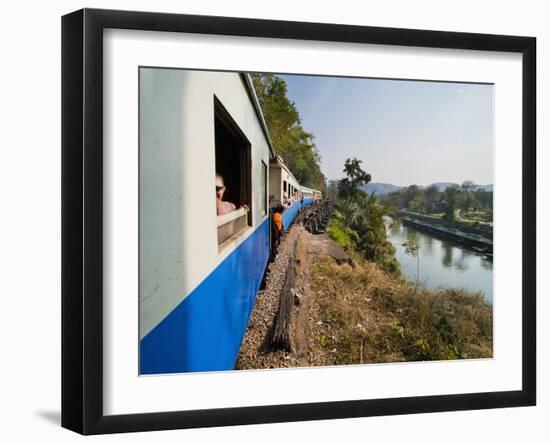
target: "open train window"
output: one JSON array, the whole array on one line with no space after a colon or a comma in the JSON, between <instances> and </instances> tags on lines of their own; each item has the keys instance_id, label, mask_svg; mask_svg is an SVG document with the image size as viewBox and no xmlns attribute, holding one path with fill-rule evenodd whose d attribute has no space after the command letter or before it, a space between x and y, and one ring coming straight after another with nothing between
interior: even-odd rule
<instances>
[{"instance_id":1,"label":"open train window","mask_svg":"<svg viewBox=\"0 0 550 443\"><path fill-rule=\"evenodd\" d=\"M220 247L228 243L244 231L247 227L252 225L251 210L252 206L251 191L251 147L250 143L242 131L219 100L214 96L215 159L216 173L222 177L225 188L223 193L222 200L229 203L225 208L234 206L235 210L225 211L217 217L218 235L218 243Z\"/></svg>"}]
</instances>

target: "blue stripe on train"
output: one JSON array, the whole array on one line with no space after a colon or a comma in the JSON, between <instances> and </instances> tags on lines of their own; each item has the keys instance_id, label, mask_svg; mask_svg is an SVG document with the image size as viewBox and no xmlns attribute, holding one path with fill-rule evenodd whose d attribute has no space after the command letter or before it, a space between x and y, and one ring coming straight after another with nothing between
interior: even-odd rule
<instances>
[{"instance_id":1,"label":"blue stripe on train","mask_svg":"<svg viewBox=\"0 0 550 443\"><path fill-rule=\"evenodd\" d=\"M301 206L299 201L295 201L291 206L287 208L283 211L282 216L283 230L287 230L299 211Z\"/></svg>"},{"instance_id":2,"label":"blue stripe on train","mask_svg":"<svg viewBox=\"0 0 550 443\"><path fill-rule=\"evenodd\" d=\"M301 208L313 204L313 198L305 198L302 203L299 201L295 201L289 208L285 209L282 214L283 230L287 230Z\"/></svg>"},{"instance_id":3,"label":"blue stripe on train","mask_svg":"<svg viewBox=\"0 0 550 443\"><path fill-rule=\"evenodd\" d=\"M225 370L233 369L253 305L269 256L269 223L267 219L234 251L187 297L140 342L140 374L151 374Z\"/></svg>"}]
</instances>

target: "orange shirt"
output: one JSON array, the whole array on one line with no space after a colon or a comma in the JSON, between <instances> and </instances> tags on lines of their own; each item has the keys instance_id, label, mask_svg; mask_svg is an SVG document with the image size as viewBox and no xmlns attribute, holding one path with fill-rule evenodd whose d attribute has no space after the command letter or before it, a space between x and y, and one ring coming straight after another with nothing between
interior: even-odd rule
<instances>
[{"instance_id":1,"label":"orange shirt","mask_svg":"<svg viewBox=\"0 0 550 443\"><path fill-rule=\"evenodd\" d=\"M282 223L282 218L280 213L278 212L276 212L273 216L273 220L279 231L282 231L283 228Z\"/></svg>"}]
</instances>

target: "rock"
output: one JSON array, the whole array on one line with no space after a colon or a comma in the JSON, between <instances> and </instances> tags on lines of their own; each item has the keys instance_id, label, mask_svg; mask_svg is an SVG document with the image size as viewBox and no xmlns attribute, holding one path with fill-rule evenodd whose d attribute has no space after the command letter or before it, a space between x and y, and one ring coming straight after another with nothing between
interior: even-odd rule
<instances>
[{"instance_id":1,"label":"rock","mask_svg":"<svg viewBox=\"0 0 550 443\"><path fill-rule=\"evenodd\" d=\"M298 292L294 293L294 303L296 306L300 305L302 296L298 293L296 293Z\"/></svg>"}]
</instances>

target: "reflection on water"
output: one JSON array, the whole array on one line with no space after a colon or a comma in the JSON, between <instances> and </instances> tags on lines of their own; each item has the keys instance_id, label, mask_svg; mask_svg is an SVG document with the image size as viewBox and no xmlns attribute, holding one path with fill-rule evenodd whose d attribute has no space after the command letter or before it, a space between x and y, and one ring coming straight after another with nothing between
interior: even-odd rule
<instances>
[{"instance_id":1,"label":"reflection on water","mask_svg":"<svg viewBox=\"0 0 550 443\"><path fill-rule=\"evenodd\" d=\"M487 301L492 303L493 297L493 265L492 261L468 249L463 248L455 243L434 237L427 233L400 224L391 226L388 230L388 238L396 249L396 257L400 262L403 273L411 280L416 280L416 258L406 254L402 245L407 239L409 233L416 233L420 247L420 279L427 287L434 288L441 286L457 288L463 288L473 291L482 291Z\"/></svg>"}]
</instances>

